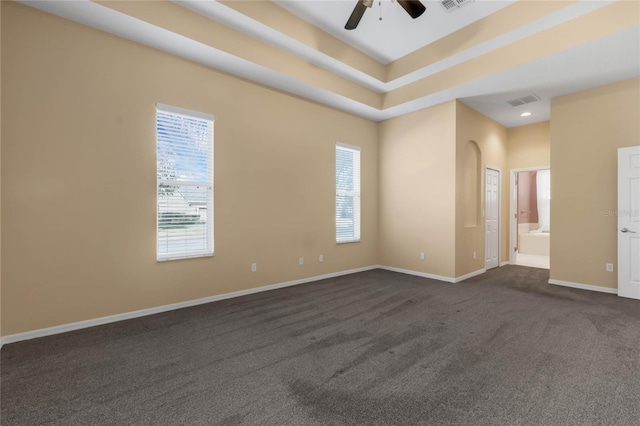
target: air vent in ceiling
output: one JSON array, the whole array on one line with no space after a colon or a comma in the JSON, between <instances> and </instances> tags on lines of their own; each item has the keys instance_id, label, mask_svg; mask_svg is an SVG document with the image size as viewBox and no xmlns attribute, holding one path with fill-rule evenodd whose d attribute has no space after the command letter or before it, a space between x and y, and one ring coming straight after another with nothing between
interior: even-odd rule
<instances>
[{"instance_id":1,"label":"air vent in ceiling","mask_svg":"<svg viewBox=\"0 0 640 426\"><path fill-rule=\"evenodd\" d=\"M468 4L475 0L442 0L441 3L447 11L452 12Z\"/></svg>"},{"instance_id":2,"label":"air vent in ceiling","mask_svg":"<svg viewBox=\"0 0 640 426\"><path fill-rule=\"evenodd\" d=\"M515 107L518 106L538 101L541 100L539 99L541 98L534 94L529 95L525 96L522 97L507 101L510 105Z\"/></svg>"}]
</instances>

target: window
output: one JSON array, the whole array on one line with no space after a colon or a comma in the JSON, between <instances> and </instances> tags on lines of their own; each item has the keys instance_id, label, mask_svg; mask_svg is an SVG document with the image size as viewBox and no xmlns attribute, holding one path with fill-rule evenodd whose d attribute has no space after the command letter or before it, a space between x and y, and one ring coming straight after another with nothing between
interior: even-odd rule
<instances>
[{"instance_id":1,"label":"window","mask_svg":"<svg viewBox=\"0 0 640 426\"><path fill-rule=\"evenodd\" d=\"M360 148L343 144L336 144L336 240L338 243L355 242L360 240Z\"/></svg>"},{"instance_id":2,"label":"window","mask_svg":"<svg viewBox=\"0 0 640 426\"><path fill-rule=\"evenodd\" d=\"M213 255L213 116L169 106L158 104L156 116L157 144L157 260L180 259Z\"/></svg>"}]
</instances>

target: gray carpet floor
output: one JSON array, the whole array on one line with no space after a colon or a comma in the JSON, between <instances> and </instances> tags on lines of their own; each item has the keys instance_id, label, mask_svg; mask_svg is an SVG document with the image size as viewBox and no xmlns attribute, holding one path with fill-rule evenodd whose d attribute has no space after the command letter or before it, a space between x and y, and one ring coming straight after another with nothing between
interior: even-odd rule
<instances>
[{"instance_id":1,"label":"gray carpet floor","mask_svg":"<svg viewBox=\"0 0 640 426\"><path fill-rule=\"evenodd\" d=\"M640 301L548 285L547 270L507 265L455 285L381 270L366 272L4 346L1 353L1 425L439 425L640 425Z\"/></svg>"}]
</instances>

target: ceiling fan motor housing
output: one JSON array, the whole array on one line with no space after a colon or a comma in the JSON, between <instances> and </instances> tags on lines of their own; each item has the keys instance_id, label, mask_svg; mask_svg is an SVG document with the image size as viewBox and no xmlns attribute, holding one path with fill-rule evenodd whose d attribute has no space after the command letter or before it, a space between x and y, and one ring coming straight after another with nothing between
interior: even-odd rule
<instances>
[{"instance_id":1,"label":"ceiling fan motor housing","mask_svg":"<svg viewBox=\"0 0 640 426\"><path fill-rule=\"evenodd\" d=\"M358 0L355 7L348 20L344 29L351 30L355 29L358 25L367 8L371 8L373 4L374 0ZM412 19L416 19L423 14L426 8L419 0L398 0L398 2L406 12L410 15ZM447 0L450 1L466 1L464 0ZM382 16L378 19L382 20Z\"/></svg>"}]
</instances>

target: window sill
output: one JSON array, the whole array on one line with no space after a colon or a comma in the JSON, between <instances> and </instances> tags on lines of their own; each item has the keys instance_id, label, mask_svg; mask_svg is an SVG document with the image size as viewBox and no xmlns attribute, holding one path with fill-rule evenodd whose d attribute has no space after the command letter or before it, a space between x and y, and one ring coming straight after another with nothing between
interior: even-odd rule
<instances>
[{"instance_id":1,"label":"window sill","mask_svg":"<svg viewBox=\"0 0 640 426\"><path fill-rule=\"evenodd\" d=\"M157 262L163 262L179 260L194 259L200 258L213 257L215 253L207 253L205 254L201 254L181 255L171 256L167 257L157 258Z\"/></svg>"},{"instance_id":2,"label":"window sill","mask_svg":"<svg viewBox=\"0 0 640 426\"><path fill-rule=\"evenodd\" d=\"M345 244L354 243L358 243L362 240L358 239L354 239L352 240L348 240L336 241L337 244Z\"/></svg>"}]
</instances>

